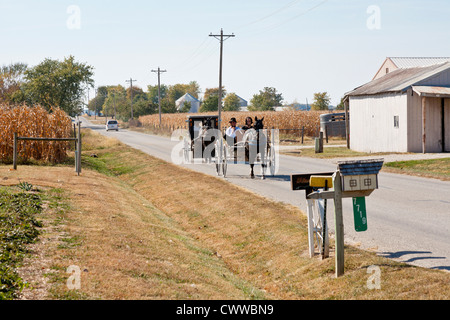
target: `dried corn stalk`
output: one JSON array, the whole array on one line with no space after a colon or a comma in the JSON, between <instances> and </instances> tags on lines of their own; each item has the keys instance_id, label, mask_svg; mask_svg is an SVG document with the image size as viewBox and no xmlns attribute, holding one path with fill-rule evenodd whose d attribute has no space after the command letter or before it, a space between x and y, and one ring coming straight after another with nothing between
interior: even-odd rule
<instances>
[{"instance_id":1,"label":"dried corn stalk","mask_svg":"<svg viewBox=\"0 0 450 320\"><path fill-rule=\"evenodd\" d=\"M327 112L319 111L288 111L275 112L273 111L251 112L222 112L223 127L226 127L230 118L233 117L237 118L238 125L243 126L245 123L245 118L249 116L253 118L257 117L260 118L264 117L264 124L266 128L285 129L298 129L305 128L304 134L307 136L313 136L317 135L320 124L320 115ZM162 114L162 123L166 126L173 128L182 128L186 127L186 122L187 116L194 114L181 113L177 114ZM153 115L141 116L138 120L145 126L159 126L159 117L158 113ZM214 115L218 113L211 112L206 114ZM197 114L202 116L202 113Z\"/></svg>"},{"instance_id":2,"label":"dried corn stalk","mask_svg":"<svg viewBox=\"0 0 450 320\"><path fill-rule=\"evenodd\" d=\"M14 132L20 137L66 138L71 136L71 130L72 126L71 121L65 112L58 108L54 109L52 113L47 112L44 108L37 106L29 107L25 106L13 107L6 105L0 105L0 162L8 163L12 161L13 154ZM61 163L66 159L69 146L69 142L51 141L20 141L18 143L18 155L20 159L26 161L31 159L40 160L56 163Z\"/></svg>"}]
</instances>

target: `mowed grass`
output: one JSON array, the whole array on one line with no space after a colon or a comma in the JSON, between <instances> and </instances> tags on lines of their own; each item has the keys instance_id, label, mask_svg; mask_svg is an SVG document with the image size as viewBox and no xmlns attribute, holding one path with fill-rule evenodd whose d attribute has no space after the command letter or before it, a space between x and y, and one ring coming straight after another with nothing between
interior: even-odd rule
<instances>
[{"instance_id":1,"label":"mowed grass","mask_svg":"<svg viewBox=\"0 0 450 320\"><path fill-rule=\"evenodd\" d=\"M390 162L384 163L383 170L388 172L406 174L425 177L441 179L442 180L450 180L450 158L447 158L420 160L414 160ZM376 157L394 153L367 153L354 151L345 147L329 147L324 147L324 148L322 153L315 153L315 148L307 148L281 151L282 154L294 156L327 159L371 156Z\"/></svg>"},{"instance_id":2,"label":"mowed grass","mask_svg":"<svg viewBox=\"0 0 450 320\"><path fill-rule=\"evenodd\" d=\"M52 283L51 298L62 299L446 299L450 298L449 274L443 271L424 269L396 262L356 248L345 246L345 275L336 279L334 275L334 244L331 243L331 258L322 261L319 257L308 258L307 223L304 213L297 208L261 197L221 179L181 168L153 157L87 130L83 138L84 147L82 176L77 177L73 168L20 166L18 172L11 172L8 168L0 166L0 174L7 178L0 183L13 183L19 177L34 184L60 188L69 204L63 220L63 241L48 252ZM81 268L81 289L72 291L67 288L67 268L72 264ZM370 289L367 284L372 274L368 272L371 266L379 266L381 273L381 289Z\"/></svg>"},{"instance_id":3,"label":"mowed grass","mask_svg":"<svg viewBox=\"0 0 450 320\"><path fill-rule=\"evenodd\" d=\"M304 157L310 157L315 158L326 159L344 157L372 156L378 156L388 154L386 153L370 153L360 152L354 151L345 147L324 147L322 153L315 153L315 147L311 148L307 148L294 150L285 150L280 152L283 154Z\"/></svg>"},{"instance_id":4,"label":"mowed grass","mask_svg":"<svg viewBox=\"0 0 450 320\"><path fill-rule=\"evenodd\" d=\"M450 180L450 157L448 158L437 159L419 160L402 161L385 163L384 166L386 170L391 172L398 173L408 174L426 177L437 178L443 180Z\"/></svg>"}]
</instances>

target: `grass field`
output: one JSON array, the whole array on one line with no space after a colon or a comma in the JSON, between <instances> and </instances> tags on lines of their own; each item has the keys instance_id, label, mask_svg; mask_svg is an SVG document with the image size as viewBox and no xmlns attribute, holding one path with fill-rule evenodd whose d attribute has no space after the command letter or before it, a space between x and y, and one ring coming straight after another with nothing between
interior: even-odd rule
<instances>
[{"instance_id":1,"label":"grass field","mask_svg":"<svg viewBox=\"0 0 450 320\"><path fill-rule=\"evenodd\" d=\"M321 153L315 153L315 148L308 148L293 150L289 150L281 151L282 154L297 156L317 158L326 159L341 157L346 157L369 156L377 156L387 154L385 153L369 153L359 152L348 149L345 147L340 147L336 146L336 147L331 146L329 147L324 147L323 152Z\"/></svg>"},{"instance_id":2,"label":"grass field","mask_svg":"<svg viewBox=\"0 0 450 320\"><path fill-rule=\"evenodd\" d=\"M19 178L43 190L53 190L52 204L42 209L43 232L35 250L35 258L23 267L30 273L35 272L30 287L24 289L26 295L54 299L450 299L450 280L447 272L416 267L396 262L350 246L345 247L345 276L334 278L334 245L332 241L330 259L308 258L307 223L304 213L297 208L269 200L218 178L205 175L175 166L87 130L84 134L83 172L78 178L72 167L52 167L20 166L18 171L11 171L9 167L0 166L0 185L16 186ZM81 269L81 285L79 290L69 290L66 284L69 276L66 269L73 264ZM367 286L369 266L378 266L381 271L381 289L371 289ZM42 288L39 284L44 281L47 285Z\"/></svg>"},{"instance_id":3,"label":"grass field","mask_svg":"<svg viewBox=\"0 0 450 320\"><path fill-rule=\"evenodd\" d=\"M386 170L391 172L421 176L435 178L443 180L450 181L450 157L448 158L437 159L419 160L402 161L386 163L384 166Z\"/></svg>"}]
</instances>

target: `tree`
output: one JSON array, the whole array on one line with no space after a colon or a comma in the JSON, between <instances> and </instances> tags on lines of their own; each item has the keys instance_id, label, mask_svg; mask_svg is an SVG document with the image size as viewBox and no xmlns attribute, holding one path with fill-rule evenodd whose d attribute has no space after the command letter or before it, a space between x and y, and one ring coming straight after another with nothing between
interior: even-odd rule
<instances>
[{"instance_id":1,"label":"tree","mask_svg":"<svg viewBox=\"0 0 450 320\"><path fill-rule=\"evenodd\" d=\"M108 88L105 86L100 86L102 87L98 87L97 93L95 97L88 102L88 109L93 112L97 115L102 109L108 94Z\"/></svg>"},{"instance_id":2,"label":"tree","mask_svg":"<svg viewBox=\"0 0 450 320\"><path fill-rule=\"evenodd\" d=\"M133 98L133 101L136 96L144 94L142 88L135 86L133 86L132 89L129 86L126 90L126 95L128 99L131 99L131 93Z\"/></svg>"},{"instance_id":3,"label":"tree","mask_svg":"<svg viewBox=\"0 0 450 320\"><path fill-rule=\"evenodd\" d=\"M218 111L218 95L209 95L201 104L199 112L205 112Z\"/></svg>"},{"instance_id":4,"label":"tree","mask_svg":"<svg viewBox=\"0 0 450 320\"><path fill-rule=\"evenodd\" d=\"M339 104L336 106L336 110L345 110L344 99L344 97L342 97Z\"/></svg>"},{"instance_id":5,"label":"tree","mask_svg":"<svg viewBox=\"0 0 450 320\"><path fill-rule=\"evenodd\" d=\"M190 101L186 101L183 103L183 107L182 107L179 112L182 113L188 113L190 110L192 105Z\"/></svg>"},{"instance_id":6,"label":"tree","mask_svg":"<svg viewBox=\"0 0 450 320\"><path fill-rule=\"evenodd\" d=\"M197 99L199 98L200 88L199 84L195 81L191 81L189 84L185 85L185 91L190 94Z\"/></svg>"},{"instance_id":7,"label":"tree","mask_svg":"<svg viewBox=\"0 0 450 320\"><path fill-rule=\"evenodd\" d=\"M270 87L265 87L264 90L260 90L258 94L253 95L253 97L250 101L251 105L248 110L267 111L273 111L275 107L280 105L283 100L282 94L277 92L276 88Z\"/></svg>"},{"instance_id":8,"label":"tree","mask_svg":"<svg viewBox=\"0 0 450 320\"><path fill-rule=\"evenodd\" d=\"M239 111L240 107L240 100L238 96L234 93L229 93L224 99L224 106L223 110L226 111Z\"/></svg>"},{"instance_id":9,"label":"tree","mask_svg":"<svg viewBox=\"0 0 450 320\"><path fill-rule=\"evenodd\" d=\"M158 85L153 86L149 85L147 88L147 95L149 100L153 103L157 105L158 103ZM162 102L163 100L167 95L168 90L168 86L161 84L160 87L161 98Z\"/></svg>"},{"instance_id":10,"label":"tree","mask_svg":"<svg viewBox=\"0 0 450 320\"><path fill-rule=\"evenodd\" d=\"M119 108L119 104L123 103L126 99L126 89L120 85L115 86L109 86L105 87L107 91L104 96L106 97L102 106L102 110L103 114L111 116L115 115L116 117L120 117L120 114L118 112ZM100 91L101 86L98 91Z\"/></svg>"},{"instance_id":11,"label":"tree","mask_svg":"<svg viewBox=\"0 0 450 320\"><path fill-rule=\"evenodd\" d=\"M155 104L150 101L146 95L137 95L133 101L133 112L135 117L139 117L145 115L156 113L158 109L158 104Z\"/></svg>"},{"instance_id":12,"label":"tree","mask_svg":"<svg viewBox=\"0 0 450 320\"><path fill-rule=\"evenodd\" d=\"M70 56L62 61L46 59L35 67L25 70L25 82L23 86L24 98L28 105L39 104L50 111L53 107L59 107L67 113L72 116L76 115L82 111L85 85L93 87L94 82L93 78L93 68L85 63L76 62L74 56Z\"/></svg>"},{"instance_id":13,"label":"tree","mask_svg":"<svg viewBox=\"0 0 450 320\"><path fill-rule=\"evenodd\" d=\"M177 84L169 86L161 84L160 88L161 96L161 109L162 113L173 113L177 112L176 107L176 101L185 94L189 93L197 99L200 92L200 87L196 81L192 81L188 84ZM158 106L158 85L153 86L149 85L147 94L150 101Z\"/></svg>"},{"instance_id":14,"label":"tree","mask_svg":"<svg viewBox=\"0 0 450 320\"><path fill-rule=\"evenodd\" d=\"M203 100L207 100L209 97L210 96L214 95L218 97L219 95L219 89L218 87L216 88L206 88L205 91L203 98ZM225 87L222 86L222 98L224 98L225 97L227 93L226 92Z\"/></svg>"},{"instance_id":15,"label":"tree","mask_svg":"<svg viewBox=\"0 0 450 320\"><path fill-rule=\"evenodd\" d=\"M0 103L11 104L18 104L24 101L24 96L22 90L22 86L24 82L23 78L24 74L27 69L27 65L24 63L14 63L0 68Z\"/></svg>"},{"instance_id":16,"label":"tree","mask_svg":"<svg viewBox=\"0 0 450 320\"><path fill-rule=\"evenodd\" d=\"M311 106L311 110L327 110L329 109L330 101L331 100L327 92L320 92L314 94L314 100Z\"/></svg>"}]
</instances>

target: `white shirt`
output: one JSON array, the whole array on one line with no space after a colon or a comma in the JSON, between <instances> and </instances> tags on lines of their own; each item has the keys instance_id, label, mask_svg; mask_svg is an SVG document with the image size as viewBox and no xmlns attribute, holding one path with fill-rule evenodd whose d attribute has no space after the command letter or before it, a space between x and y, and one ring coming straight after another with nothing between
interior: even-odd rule
<instances>
[{"instance_id":1,"label":"white shirt","mask_svg":"<svg viewBox=\"0 0 450 320\"><path fill-rule=\"evenodd\" d=\"M231 127L231 126L226 129L226 135L231 136L229 137L235 138L236 136L236 131L241 130L241 128L240 128L236 126L237 127Z\"/></svg>"}]
</instances>

